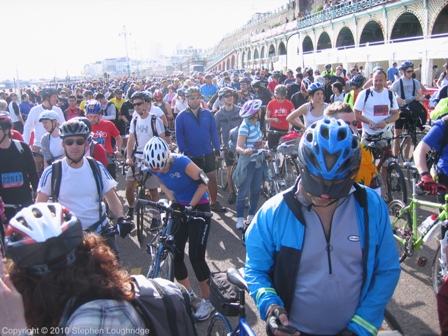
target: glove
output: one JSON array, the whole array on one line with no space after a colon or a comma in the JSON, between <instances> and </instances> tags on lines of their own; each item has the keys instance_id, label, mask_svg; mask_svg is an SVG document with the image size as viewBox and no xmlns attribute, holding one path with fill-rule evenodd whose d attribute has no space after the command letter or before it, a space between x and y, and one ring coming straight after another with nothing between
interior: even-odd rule
<instances>
[{"instance_id":1,"label":"glove","mask_svg":"<svg viewBox=\"0 0 448 336\"><path fill-rule=\"evenodd\" d=\"M178 212L182 212L183 208L182 205L179 204L177 200L173 200L172 202L171 200L170 206L173 211Z\"/></svg>"},{"instance_id":2,"label":"glove","mask_svg":"<svg viewBox=\"0 0 448 336\"><path fill-rule=\"evenodd\" d=\"M134 224L132 221L128 220L127 220L123 217L119 217L117 221L117 229L120 235L120 237L124 238L133 230L135 225Z\"/></svg>"},{"instance_id":3,"label":"glove","mask_svg":"<svg viewBox=\"0 0 448 336\"><path fill-rule=\"evenodd\" d=\"M274 332L277 330L283 333L292 335L299 332L294 327L286 326L282 325L279 320L279 316L283 314L287 315L285 308L275 304L274 304L269 307L266 323L266 332L268 336L274 336Z\"/></svg>"},{"instance_id":4,"label":"glove","mask_svg":"<svg viewBox=\"0 0 448 336\"><path fill-rule=\"evenodd\" d=\"M430 194L428 195L436 195L437 193L437 188L438 190L437 184L433 179L431 175L427 172L422 174L421 179L423 183L424 190Z\"/></svg>"}]
</instances>

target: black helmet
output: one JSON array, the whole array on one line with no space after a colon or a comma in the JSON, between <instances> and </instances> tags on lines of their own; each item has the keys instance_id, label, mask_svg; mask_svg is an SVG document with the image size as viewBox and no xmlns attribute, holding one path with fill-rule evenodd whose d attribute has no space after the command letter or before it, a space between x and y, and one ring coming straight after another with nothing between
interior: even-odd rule
<instances>
[{"instance_id":1,"label":"black helmet","mask_svg":"<svg viewBox=\"0 0 448 336\"><path fill-rule=\"evenodd\" d=\"M11 129L13 126L12 120L8 113L1 113L0 116L0 128L3 130L7 129Z\"/></svg>"},{"instance_id":2,"label":"black helmet","mask_svg":"<svg viewBox=\"0 0 448 336\"><path fill-rule=\"evenodd\" d=\"M59 130L59 135L63 140L65 137L72 136L83 136L86 140L90 133L91 133L87 125L83 122L77 119L72 119L68 121L63 123Z\"/></svg>"},{"instance_id":3,"label":"black helmet","mask_svg":"<svg viewBox=\"0 0 448 336\"><path fill-rule=\"evenodd\" d=\"M402 62L399 69L401 70L405 70L410 67L412 67L413 69L414 65L411 61L405 61L403 62Z\"/></svg>"},{"instance_id":4,"label":"black helmet","mask_svg":"<svg viewBox=\"0 0 448 336\"><path fill-rule=\"evenodd\" d=\"M90 119L89 119L86 117L74 117L76 118L72 118L78 120L86 124L89 129L90 132L92 132L92 125Z\"/></svg>"},{"instance_id":5,"label":"black helmet","mask_svg":"<svg viewBox=\"0 0 448 336\"><path fill-rule=\"evenodd\" d=\"M256 88L257 87L261 87L261 81L256 79L251 82L252 87Z\"/></svg>"},{"instance_id":6,"label":"black helmet","mask_svg":"<svg viewBox=\"0 0 448 336\"><path fill-rule=\"evenodd\" d=\"M235 93L235 90L231 89L233 88L228 87L224 87L220 89L218 93L218 98L222 98L224 95L228 93L233 94Z\"/></svg>"},{"instance_id":7,"label":"black helmet","mask_svg":"<svg viewBox=\"0 0 448 336\"><path fill-rule=\"evenodd\" d=\"M53 88L45 88L39 91L39 95L41 96L43 102L44 101L50 99L51 96L53 95L57 95L57 90Z\"/></svg>"},{"instance_id":8,"label":"black helmet","mask_svg":"<svg viewBox=\"0 0 448 336\"><path fill-rule=\"evenodd\" d=\"M366 80L366 78L360 74L353 76L351 80L350 81L350 85L352 86L356 86L357 88L361 88L364 84Z\"/></svg>"},{"instance_id":9,"label":"black helmet","mask_svg":"<svg viewBox=\"0 0 448 336\"><path fill-rule=\"evenodd\" d=\"M130 100L132 101L136 99L140 99L144 101L145 102L150 102L151 100L151 99L146 92L138 91L133 93Z\"/></svg>"}]
</instances>

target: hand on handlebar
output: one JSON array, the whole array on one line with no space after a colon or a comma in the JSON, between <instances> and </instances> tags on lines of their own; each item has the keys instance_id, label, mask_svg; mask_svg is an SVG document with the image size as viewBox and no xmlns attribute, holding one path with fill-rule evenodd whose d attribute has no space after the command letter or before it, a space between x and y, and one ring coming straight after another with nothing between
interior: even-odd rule
<instances>
[{"instance_id":1,"label":"hand on handlebar","mask_svg":"<svg viewBox=\"0 0 448 336\"><path fill-rule=\"evenodd\" d=\"M430 195L437 195L438 186L436 182L433 180L432 176L428 173L425 174L421 176L421 180L423 184L424 190Z\"/></svg>"},{"instance_id":2,"label":"hand on handlebar","mask_svg":"<svg viewBox=\"0 0 448 336\"><path fill-rule=\"evenodd\" d=\"M295 328L291 326L289 322L287 317L287 313L285 308L275 304L272 304L268 310L266 322L266 329L267 335L272 336L281 336L292 335L297 336L301 333Z\"/></svg>"},{"instance_id":3,"label":"hand on handlebar","mask_svg":"<svg viewBox=\"0 0 448 336\"><path fill-rule=\"evenodd\" d=\"M117 228L118 232L122 238L124 238L133 230L135 225L134 224L131 220L128 220L123 217L119 217L117 221Z\"/></svg>"}]
</instances>

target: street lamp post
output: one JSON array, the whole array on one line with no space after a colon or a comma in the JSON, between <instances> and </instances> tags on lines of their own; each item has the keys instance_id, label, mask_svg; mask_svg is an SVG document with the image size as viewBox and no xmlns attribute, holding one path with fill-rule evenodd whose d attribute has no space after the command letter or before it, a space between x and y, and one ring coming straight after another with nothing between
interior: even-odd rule
<instances>
[{"instance_id":1,"label":"street lamp post","mask_svg":"<svg viewBox=\"0 0 448 336\"><path fill-rule=\"evenodd\" d=\"M286 65L287 70L288 68L288 48L289 40L292 36L297 35L301 32L299 31L297 31L287 37L286 42L286 61L285 59Z\"/></svg>"},{"instance_id":2,"label":"street lamp post","mask_svg":"<svg viewBox=\"0 0 448 336\"><path fill-rule=\"evenodd\" d=\"M128 33L130 36L130 33L127 32L125 26L123 26L123 32L119 34L119 35L124 37L125 45L126 57L127 75L130 76L130 64L128 55L127 38Z\"/></svg>"}]
</instances>

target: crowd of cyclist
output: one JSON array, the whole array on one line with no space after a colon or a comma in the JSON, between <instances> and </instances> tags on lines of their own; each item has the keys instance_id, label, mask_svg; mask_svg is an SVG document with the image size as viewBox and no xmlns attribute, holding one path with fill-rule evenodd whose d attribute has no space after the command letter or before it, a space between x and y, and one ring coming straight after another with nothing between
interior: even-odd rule
<instances>
[{"instance_id":1,"label":"crowd of cyclist","mask_svg":"<svg viewBox=\"0 0 448 336\"><path fill-rule=\"evenodd\" d=\"M364 140L370 133L391 136L389 124L395 122L395 133L400 132L400 118L419 118L421 128L427 121L409 107L411 115L399 114L400 108L424 100L419 81L412 79L414 65L407 61L401 64L399 77L392 80L382 68L375 68L369 82L356 66L347 72L340 64L334 71L329 63L321 74L310 68L271 72L264 69L244 73L198 74L194 76L93 82L56 88L50 87L24 91L19 105L16 94L1 93L0 98L0 172L2 179L0 194L4 203L16 205L18 210L25 208L14 219L8 212L6 222L14 223L6 232L1 228L13 262L7 265L12 277L5 280L6 287L14 289L13 282L22 294L29 294L29 287L19 284L22 269L30 269L41 277L74 262L73 249L79 249L82 239L76 235L77 219L56 205L48 207L52 213L45 218L48 208L32 202L47 202L50 197L72 211L81 221L83 230L102 236L117 258L119 254L115 241L116 230L124 238L133 228L134 190L136 186L138 170L146 167L151 174L146 185L154 201L160 198L159 187L175 208L193 207L203 211L227 212L217 199L216 164L223 146L228 171L227 176L230 188L228 204L236 203L236 229L265 220L257 210L266 157L259 149L276 147L289 129L302 134L308 139L330 132L351 132L340 146L351 146L350 162L339 152L330 165L325 151L312 154L315 148L301 144L298 160L304 179L304 193L310 206L326 207L348 196L354 181L370 187L381 194L378 172ZM194 297L183 258L186 241L190 242L190 258L201 292L202 300L195 314L196 320L206 320L214 310L208 299L210 294L208 282L210 271L204 258L211 222L208 218L200 223L189 223L176 233L175 277ZM262 265L256 260L247 263L254 299L258 301L261 317L269 319L273 314L278 318L288 312L278 308L282 301L273 288L264 288L265 283L253 278ZM45 260L29 255L39 250L21 250L18 242L27 237L43 251L50 249L50 242L71 229L76 237L72 245L58 252L65 258L53 269L54 256L49 253ZM351 318L328 329L328 333L342 335L369 334L379 320L380 313L376 310L375 317L366 324ZM437 165L443 182L448 160L448 148L441 148L431 131L416 149L424 154L433 147L443 152ZM126 184L127 214L116 194L116 160L123 158L128 166ZM416 163L427 191L433 192L434 181L425 166L416 158ZM65 219L63 223L51 220L52 229L38 238L32 228L55 216ZM27 310L27 322L58 324L57 317L48 315L46 322ZM293 322L307 334L316 334L313 323L293 318ZM115 230L107 218L103 198L118 220ZM229 149L230 131L239 125L235 151ZM254 251L269 253L249 243L247 260L252 260ZM262 228L249 229L245 239L264 234ZM390 263L392 283L397 280L397 265ZM95 237L91 235L84 238L83 246L95 245ZM318 157L322 155L328 172L319 171ZM343 173L330 170L336 161L345 169ZM443 138L445 124L438 120L438 135ZM24 296L27 309L40 309L38 305L30 304ZM244 217L246 198L249 199L248 216ZM378 199L369 192L370 201L377 205ZM361 306L351 302L352 308L358 312ZM230 168L235 164L236 168L233 181ZM123 293L110 298L123 298L126 294L124 288ZM23 231L23 225L31 227L31 231ZM174 154L173 140L179 147ZM389 94L388 85L392 86L393 94ZM314 181L318 189L311 191ZM277 132L265 133L268 128ZM268 300L263 291L269 291ZM280 322L290 323L282 317ZM369 281L375 282L371 273Z\"/></svg>"}]
</instances>

